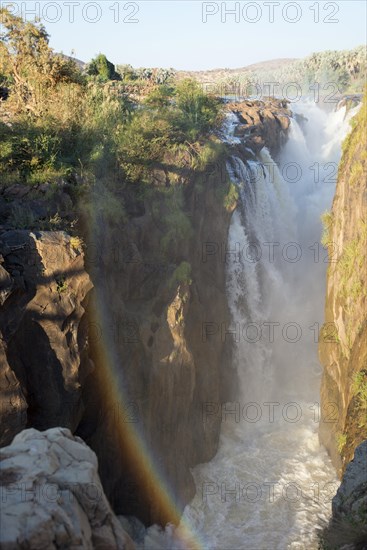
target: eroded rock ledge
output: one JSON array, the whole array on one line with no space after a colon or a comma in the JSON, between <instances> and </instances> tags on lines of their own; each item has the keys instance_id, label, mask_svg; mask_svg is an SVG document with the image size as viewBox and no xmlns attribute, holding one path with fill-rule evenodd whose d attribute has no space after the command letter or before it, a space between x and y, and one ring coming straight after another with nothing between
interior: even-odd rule
<instances>
[{"instance_id":1,"label":"eroded rock ledge","mask_svg":"<svg viewBox=\"0 0 367 550\"><path fill-rule=\"evenodd\" d=\"M248 100L240 102L228 103L227 109L233 112L238 116L240 124L236 127L234 135L241 138L245 142L246 146L251 148L256 155L265 145L268 148L273 158L276 158L287 139L292 113L288 107L289 101L272 98L265 100L256 100L252 101Z\"/></svg>"}]
</instances>

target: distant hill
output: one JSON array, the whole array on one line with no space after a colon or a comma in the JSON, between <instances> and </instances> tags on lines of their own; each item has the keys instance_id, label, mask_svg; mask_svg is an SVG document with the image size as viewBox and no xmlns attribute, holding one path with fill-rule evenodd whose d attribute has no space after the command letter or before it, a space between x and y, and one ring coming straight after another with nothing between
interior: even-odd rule
<instances>
[{"instance_id":1,"label":"distant hill","mask_svg":"<svg viewBox=\"0 0 367 550\"><path fill-rule=\"evenodd\" d=\"M206 85L214 85L213 89L218 90L218 86L242 86L246 86L255 83L276 82L280 85L284 85L290 82L297 82L305 93L309 92L311 83L317 82L322 86L330 82L335 83L340 93L362 93L364 88L367 74L366 47L362 45L349 50L330 50L313 53L304 58L279 58L260 62L237 68L218 68L198 71L180 70L169 70L178 81L187 78L191 78ZM167 72L166 69L152 68L134 68L129 65L117 66L117 73L127 67L129 76L128 80L147 81L151 80L153 74L157 75L160 71ZM80 60L73 58L82 71L88 65Z\"/></svg>"},{"instance_id":2,"label":"distant hill","mask_svg":"<svg viewBox=\"0 0 367 550\"><path fill-rule=\"evenodd\" d=\"M83 61L76 58L75 57L66 55L67 54L60 53L59 55L66 59L73 60L81 71L83 71L87 64L88 63L83 62Z\"/></svg>"},{"instance_id":3,"label":"distant hill","mask_svg":"<svg viewBox=\"0 0 367 550\"><path fill-rule=\"evenodd\" d=\"M209 81L213 82L214 81L223 80L233 76L262 71L273 71L289 65L298 60L295 58L281 58L279 59L269 60L253 64L239 68L219 68L207 70L195 71L177 71L177 76L179 79L188 78L193 78L202 82Z\"/></svg>"},{"instance_id":4,"label":"distant hill","mask_svg":"<svg viewBox=\"0 0 367 550\"><path fill-rule=\"evenodd\" d=\"M295 58L278 58L280 59L269 60L238 68L219 68L196 71L186 71L180 70L176 71L177 79L193 78L201 82L222 80L231 76L261 71L272 71L289 65L298 60ZM75 61L78 67L82 70L86 67L87 63L74 57L60 53L64 58L71 59Z\"/></svg>"},{"instance_id":5,"label":"distant hill","mask_svg":"<svg viewBox=\"0 0 367 550\"><path fill-rule=\"evenodd\" d=\"M269 60L249 65L243 69L252 71L263 70L274 70L279 68L290 64L299 59L297 58L278 58L280 59Z\"/></svg>"}]
</instances>

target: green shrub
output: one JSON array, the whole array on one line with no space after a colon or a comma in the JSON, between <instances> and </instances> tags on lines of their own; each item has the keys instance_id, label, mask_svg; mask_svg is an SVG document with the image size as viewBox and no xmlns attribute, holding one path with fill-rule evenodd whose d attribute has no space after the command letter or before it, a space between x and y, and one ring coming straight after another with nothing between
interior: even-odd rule
<instances>
[{"instance_id":1,"label":"green shrub","mask_svg":"<svg viewBox=\"0 0 367 550\"><path fill-rule=\"evenodd\" d=\"M353 375L352 384L352 390L353 394L357 396L359 403L360 408L367 409L367 370L361 370Z\"/></svg>"},{"instance_id":2,"label":"green shrub","mask_svg":"<svg viewBox=\"0 0 367 550\"><path fill-rule=\"evenodd\" d=\"M103 83L109 80L121 80L121 76L116 72L114 64L109 61L105 55L101 53L89 62L87 69L87 75L98 77Z\"/></svg>"},{"instance_id":3,"label":"green shrub","mask_svg":"<svg viewBox=\"0 0 367 550\"><path fill-rule=\"evenodd\" d=\"M31 209L26 205L22 205L16 204L12 206L10 217L8 223L15 229L26 229L34 226L37 221L34 214Z\"/></svg>"},{"instance_id":4,"label":"green shrub","mask_svg":"<svg viewBox=\"0 0 367 550\"><path fill-rule=\"evenodd\" d=\"M170 287L177 283L181 284L192 285L191 272L192 268L190 263L186 261L182 261L179 265L175 270L170 280Z\"/></svg>"},{"instance_id":5,"label":"green shrub","mask_svg":"<svg viewBox=\"0 0 367 550\"><path fill-rule=\"evenodd\" d=\"M239 194L237 186L232 182L229 183L228 192L225 194L223 203L224 207L228 212L232 212L236 206L239 198Z\"/></svg>"},{"instance_id":6,"label":"green shrub","mask_svg":"<svg viewBox=\"0 0 367 550\"><path fill-rule=\"evenodd\" d=\"M154 111L141 109L134 114L129 122L120 129L117 148L120 165L127 179L132 182L138 182L151 183L151 170L155 163L159 163L163 159L169 138L170 128L167 121Z\"/></svg>"},{"instance_id":7,"label":"green shrub","mask_svg":"<svg viewBox=\"0 0 367 550\"><path fill-rule=\"evenodd\" d=\"M172 115L172 122L175 130L175 134L182 140L196 141L200 136L208 134L218 127L221 121L221 104L217 98L205 93L197 82L189 79L185 79L176 86L175 101L177 109Z\"/></svg>"},{"instance_id":8,"label":"green shrub","mask_svg":"<svg viewBox=\"0 0 367 550\"><path fill-rule=\"evenodd\" d=\"M214 139L211 139L206 142L202 144L198 144L192 159L192 168L199 171L205 171L206 168L211 167L218 163L224 156L226 152L225 145L219 141L214 141Z\"/></svg>"},{"instance_id":9,"label":"green shrub","mask_svg":"<svg viewBox=\"0 0 367 550\"><path fill-rule=\"evenodd\" d=\"M347 442L347 435L344 433L338 433L336 437L337 448L339 453L341 454Z\"/></svg>"},{"instance_id":10,"label":"green shrub","mask_svg":"<svg viewBox=\"0 0 367 550\"><path fill-rule=\"evenodd\" d=\"M333 215L330 211L326 210L321 216L321 219L323 227L323 231L321 239L321 243L326 249L331 240L331 234L333 223Z\"/></svg>"},{"instance_id":11,"label":"green shrub","mask_svg":"<svg viewBox=\"0 0 367 550\"><path fill-rule=\"evenodd\" d=\"M174 92L174 88L172 86L162 85L160 86L156 86L148 95L145 99L144 103L149 106L158 109L167 108L171 104Z\"/></svg>"}]
</instances>

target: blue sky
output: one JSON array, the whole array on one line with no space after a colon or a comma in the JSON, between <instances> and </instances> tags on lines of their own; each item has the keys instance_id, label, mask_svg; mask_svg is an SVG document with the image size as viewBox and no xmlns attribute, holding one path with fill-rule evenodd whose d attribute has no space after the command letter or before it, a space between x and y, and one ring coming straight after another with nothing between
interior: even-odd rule
<instances>
[{"instance_id":1,"label":"blue sky","mask_svg":"<svg viewBox=\"0 0 367 550\"><path fill-rule=\"evenodd\" d=\"M286 57L303 57L315 51L330 49L348 49L366 43L366 2L359 0L324 1L306 0L291 2L287 0L227 2L203 2L199 0L173 0L157 1L153 0L130 2L107 0L96 2L87 0L29 1L25 2L0 0L1 5L11 4L13 10L31 20L34 13L41 16L51 37L51 45L55 50L70 54L73 50L77 58L87 61L101 51L114 63L129 63L135 66L157 66L193 70L223 67L234 68L265 60Z\"/></svg>"}]
</instances>

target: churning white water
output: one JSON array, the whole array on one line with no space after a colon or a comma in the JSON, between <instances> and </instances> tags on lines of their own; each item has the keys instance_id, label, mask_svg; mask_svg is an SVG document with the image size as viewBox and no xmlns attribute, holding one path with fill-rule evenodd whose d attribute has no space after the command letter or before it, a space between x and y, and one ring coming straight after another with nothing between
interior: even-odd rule
<instances>
[{"instance_id":1,"label":"churning white water","mask_svg":"<svg viewBox=\"0 0 367 550\"><path fill-rule=\"evenodd\" d=\"M277 166L265 148L256 161L243 162L238 156L228 160L228 172L239 191L239 205L233 215L228 238L227 287L232 323L230 327L234 341L234 359L239 381L239 392L236 402L224 404L216 413L221 415L222 425L219 452L210 463L197 466L192 470L198 491L195 498L185 509L182 522L190 525L205 549L228 550L317 549L317 527L326 522L331 512L331 500L338 486L335 472L325 450L319 445L318 438L320 368L317 357L318 334L323 318L327 253L320 243L321 228L320 214L331 206L342 140L348 131L352 112L346 116L345 108L328 114L313 103L293 104L292 109L308 118L301 127L292 119L289 139ZM147 535L144 548L183 548L176 538L180 528L160 533L153 529ZM228 142L233 141L234 116L228 122Z\"/></svg>"}]
</instances>

